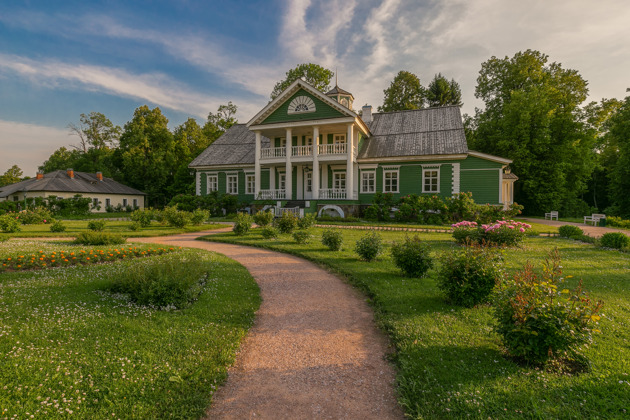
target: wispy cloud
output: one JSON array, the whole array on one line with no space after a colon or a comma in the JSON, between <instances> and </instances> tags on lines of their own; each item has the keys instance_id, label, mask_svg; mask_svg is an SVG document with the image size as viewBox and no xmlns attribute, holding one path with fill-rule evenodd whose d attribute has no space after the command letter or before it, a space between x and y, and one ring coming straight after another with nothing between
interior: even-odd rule
<instances>
[{"instance_id":1,"label":"wispy cloud","mask_svg":"<svg viewBox=\"0 0 630 420\"><path fill-rule=\"evenodd\" d=\"M13 55L0 54L0 71L12 73L23 78L27 78L33 83L52 88L70 88L101 92L145 101L175 110L205 118L209 111L215 110L223 101L216 98L200 94L184 84L160 73L133 74L125 70L117 68L84 64L74 64L50 60L35 60Z\"/></svg>"}]
</instances>

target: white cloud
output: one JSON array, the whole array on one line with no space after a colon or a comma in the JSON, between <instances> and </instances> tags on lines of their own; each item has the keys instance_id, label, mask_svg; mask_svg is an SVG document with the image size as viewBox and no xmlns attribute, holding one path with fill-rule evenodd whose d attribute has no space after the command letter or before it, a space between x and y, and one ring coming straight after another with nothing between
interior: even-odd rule
<instances>
[{"instance_id":1,"label":"white cloud","mask_svg":"<svg viewBox=\"0 0 630 420\"><path fill-rule=\"evenodd\" d=\"M54 127L20 123L9 121L0 120L0 173L3 173L12 166L16 164L23 170L25 176L35 176L38 166L42 164L56 149L63 146L67 147L71 144L75 142L69 135L68 130L61 129Z\"/></svg>"},{"instance_id":2,"label":"white cloud","mask_svg":"<svg viewBox=\"0 0 630 420\"><path fill-rule=\"evenodd\" d=\"M21 77L29 79L31 82L53 88L71 88L95 91L146 101L174 110L205 118L208 112L217 109L220 104L224 102L220 99L200 94L182 83L160 73L133 74L121 69L117 68L84 64L72 64L51 60L45 60L39 61L19 56L0 54L0 71L9 72Z\"/></svg>"}]
</instances>

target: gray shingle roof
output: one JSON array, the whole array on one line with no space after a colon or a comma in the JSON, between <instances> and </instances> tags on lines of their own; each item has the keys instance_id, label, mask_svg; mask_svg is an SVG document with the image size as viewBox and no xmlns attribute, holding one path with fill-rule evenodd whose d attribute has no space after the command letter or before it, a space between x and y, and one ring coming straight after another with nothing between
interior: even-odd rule
<instances>
[{"instance_id":1,"label":"gray shingle roof","mask_svg":"<svg viewBox=\"0 0 630 420\"><path fill-rule=\"evenodd\" d=\"M468 150L459 107L453 106L385 113L377 113L372 115L373 120L367 124L373 137L366 139L358 155L358 159L367 158L438 155L465 154Z\"/></svg>"},{"instance_id":2,"label":"gray shingle roof","mask_svg":"<svg viewBox=\"0 0 630 420\"><path fill-rule=\"evenodd\" d=\"M373 121L366 124L373 136L366 139L357 158L364 158L464 154L468 152L459 106L450 106L416 110L373 114ZM255 134L247 128L245 124L235 124L190 163L190 168L220 165L255 165ZM261 148L269 147L270 140L263 136L261 140Z\"/></svg>"},{"instance_id":3,"label":"gray shingle roof","mask_svg":"<svg viewBox=\"0 0 630 420\"><path fill-rule=\"evenodd\" d=\"M235 124L224 133L221 137L216 140L196 158L188 166L192 168L202 166L221 165L238 165L249 164L253 165L255 162L255 133L249 130L245 124ZM263 136L261 139L261 147L269 147L270 140Z\"/></svg>"},{"instance_id":4,"label":"gray shingle roof","mask_svg":"<svg viewBox=\"0 0 630 420\"><path fill-rule=\"evenodd\" d=\"M98 180L96 174L80 172L75 171L73 180L68 176L67 171L59 170L44 174L44 178L40 179L33 178L13 184L8 185L0 188L0 197L6 197L17 192L37 192L41 191L50 192L69 192L77 194L87 194L91 193L108 194L145 195L145 193L117 182L110 178L103 177L103 181Z\"/></svg>"}]
</instances>

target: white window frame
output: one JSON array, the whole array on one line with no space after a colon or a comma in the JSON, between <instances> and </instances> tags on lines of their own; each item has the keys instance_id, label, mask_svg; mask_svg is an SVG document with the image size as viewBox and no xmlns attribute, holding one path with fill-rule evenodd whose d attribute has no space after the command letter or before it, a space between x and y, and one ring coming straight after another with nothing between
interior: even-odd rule
<instances>
[{"instance_id":1,"label":"white window frame","mask_svg":"<svg viewBox=\"0 0 630 420\"><path fill-rule=\"evenodd\" d=\"M238 195L238 174L226 174L226 194L234 195Z\"/></svg>"},{"instance_id":2,"label":"white window frame","mask_svg":"<svg viewBox=\"0 0 630 420\"><path fill-rule=\"evenodd\" d=\"M305 173L305 185L306 183L305 191L308 192L312 192L312 177L313 173L310 171L306 172Z\"/></svg>"},{"instance_id":3,"label":"white window frame","mask_svg":"<svg viewBox=\"0 0 630 420\"><path fill-rule=\"evenodd\" d=\"M362 171L361 174L361 193L376 193L376 171ZM371 189L369 183L370 179L369 180L370 177L372 182ZM368 181L368 188L365 188L366 185L365 181Z\"/></svg>"},{"instance_id":4,"label":"white window frame","mask_svg":"<svg viewBox=\"0 0 630 420\"><path fill-rule=\"evenodd\" d=\"M333 172L333 189L338 190L345 190L346 188L346 182L347 178L346 176L346 172Z\"/></svg>"},{"instance_id":5,"label":"white window frame","mask_svg":"<svg viewBox=\"0 0 630 420\"><path fill-rule=\"evenodd\" d=\"M278 146L282 148L286 147L286 137L281 137L280 140L280 146Z\"/></svg>"},{"instance_id":6,"label":"white window frame","mask_svg":"<svg viewBox=\"0 0 630 420\"><path fill-rule=\"evenodd\" d=\"M398 193L400 188L400 173L399 169L383 169L383 193ZM396 174L395 179L396 181L396 190L392 189L391 180L388 184L388 174ZM394 178L389 178L390 180Z\"/></svg>"},{"instance_id":7,"label":"white window frame","mask_svg":"<svg viewBox=\"0 0 630 420\"><path fill-rule=\"evenodd\" d=\"M334 134L333 137L333 144L345 144L346 142L346 134Z\"/></svg>"},{"instance_id":8,"label":"white window frame","mask_svg":"<svg viewBox=\"0 0 630 420\"><path fill-rule=\"evenodd\" d=\"M431 167L427 168L422 168L422 193L440 193L440 167ZM433 188L427 189L426 180L436 179L435 190ZM430 177L426 174L431 172L435 172L436 176L431 175ZM431 183L432 188L434 183Z\"/></svg>"},{"instance_id":9,"label":"white window frame","mask_svg":"<svg viewBox=\"0 0 630 420\"><path fill-rule=\"evenodd\" d=\"M313 137L311 136L307 136L304 141L304 145L307 146L312 146L313 144Z\"/></svg>"},{"instance_id":10,"label":"white window frame","mask_svg":"<svg viewBox=\"0 0 630 420\"><path fill-rule=\"evenodd\" d=\"M218 191L218 174L214 173L210 174L207 174L207 193L212 193L210 192Z\"/></svg>"},{"instance_id":11,"label":"white window frame","mask_svg":"<svg viewBox=\"0 0 630 420\"><path fill-rule=\"evenodd\" d=\"M245 177L246 190L245 193L248 194L254 194L255 192L255 174L247 174L246 172Z\"/></svg>"},{"instance_id":12,"label":"white window frame","mask_svg":"<svg viewBox=\"0 0 630 420\"><path fill-rule=\"evenodd\" d=\"M278 175L278 189L281 190L285 190L286 188L286 173L284 172L279 172Z\"/></svg>"}]
</instances>

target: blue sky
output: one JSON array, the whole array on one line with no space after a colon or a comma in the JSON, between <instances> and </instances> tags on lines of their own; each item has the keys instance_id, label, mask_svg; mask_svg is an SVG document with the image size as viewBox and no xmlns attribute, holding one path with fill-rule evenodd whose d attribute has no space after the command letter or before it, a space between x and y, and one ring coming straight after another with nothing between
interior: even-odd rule
<instances>
[{"instance_id":1,"label":"blue sky","mask_svg":"<svg viewBox=\"0 0 630 420\"><path fill-rule=\"evenodd\" d=\"M625 96L630 83L630 7L626 0L563 0L545 1L495 0L331 0L214 1L208 0L97 1L3 0L0 4L0 174L16 163L29 175L57 148L78 142L68 134L67 124L78 122L80 113L101 112L121 127L131 118L135 108L142 105L159 106L170 122L171 129L194 116L202 125L208 113L231 100L239 107L238 119L244 123L266 104L274 84L299 63L313 62L339 71L339 86L354 93L357 105L381 105L384 90L399 70L412 71L426 84L438 71L462 85L464 112L472 113L481 103L473 97L480 64L493 56L503 57L531 47L545 53L565 67L578 70L589 83L591 100Z\"/></svg>"}]
</instances>

